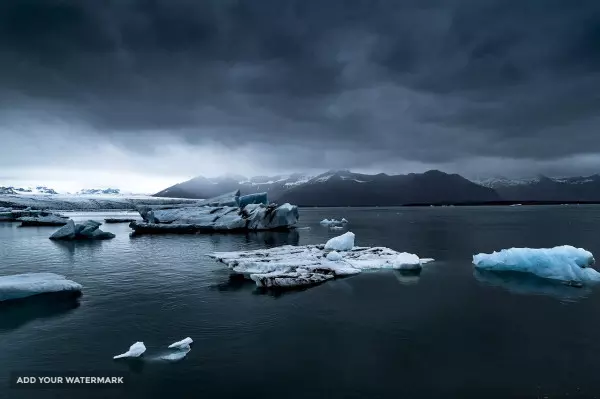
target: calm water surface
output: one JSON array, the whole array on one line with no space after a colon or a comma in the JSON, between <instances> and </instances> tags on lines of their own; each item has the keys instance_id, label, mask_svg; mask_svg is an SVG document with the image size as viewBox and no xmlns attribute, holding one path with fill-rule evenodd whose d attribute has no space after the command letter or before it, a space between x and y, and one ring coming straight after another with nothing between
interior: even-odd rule
<instances>
[{"instance_id":1,"label":"calm water surface","mask_svg":"<svg viewBox=\"0 0 600 399\"><path fill-rule=\"evenodd\" d=\"M569 244L600 254L600 206L522 207L372 208L301 209L301 226L311 228L290 233L237 235L147 236L130 238L127 224L102 226L118 236L112 240L93 243L56 243L46 238L57 228L18 228L16 223L0 223L0 266L3 274L44 271L62 274L84 285L84 295L78 302L46 301L0 308L0 398L75 397L164 398L508 398L600 397L600 287L577 289L530 278L473 274L471 255L515 246L542 247ZM418 276L406 276L393 271L372 272L331 282L307 290L274 296L258 293L253 284L230 280L228 271L205 255L210 252L252 249L285 244L317 244L341 233L319 225L319 219L346 217L359 245L387 247L437 259ZM9 390L9 372L17 370L31 371L112 370L128 372L130 380L126 390ZM170 343L190 335L195 340L192 351L179 363L153 361ZM116 362L111 359L140 339L148 348L143 362ZM76 220L101 219L116 213L73 214Z\"/></svg>"}]
</instances>

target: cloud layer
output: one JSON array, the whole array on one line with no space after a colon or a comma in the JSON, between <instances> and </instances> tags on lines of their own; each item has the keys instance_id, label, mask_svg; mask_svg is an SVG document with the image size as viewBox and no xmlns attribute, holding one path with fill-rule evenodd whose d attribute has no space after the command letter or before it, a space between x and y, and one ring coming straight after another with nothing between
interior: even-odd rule
<instances>
[{"instance_id":1,"label":"cloud layer","mask_svg":"<svg viewBox=\"0 0 600 399\"><path fill-rule=\"evenodd\" d=\"M600 96L600 3L596 1L538 0L511 2L500 0L202 0L108 0L100 3L74 0L8 0L0 3L0 133L2 140L0 165L9 178L18 179L39 170L58 175L96 152L100 165L85 165L88 176L101 169L170 179L223 172L252 173L339 168L404 172L436 167L467 174L594 173L600 165L600 135L596 134Z\"/></svg>"}]
</instances>

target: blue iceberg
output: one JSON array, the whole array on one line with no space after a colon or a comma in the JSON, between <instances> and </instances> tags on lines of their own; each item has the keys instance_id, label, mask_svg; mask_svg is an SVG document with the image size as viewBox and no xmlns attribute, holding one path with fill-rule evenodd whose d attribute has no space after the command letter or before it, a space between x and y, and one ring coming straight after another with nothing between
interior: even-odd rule
<instances>
[{"instance_id":1,"label":"blue iceberg","mask_svg":"<svg viewBox=\"0 0 600 399\"><path fill-rule=\"evenodd\" d=\"M253 204L261 204L268 205L268 199L267 194L268 193L264 192L262 193L258 193L245 195L239 197L239 204L238 204L240 208L244 208L246 205Z\"/></svg>"},{"instance_id":2,"label":"blue iceberg","mask_svg":"<svg viewBox=\"0 0 600 399\"><path fill-rule=\"evenodd\" d=\"M489 254L481 253L473 256L473 263L477 269L503 272L508 271L530 273L543 278L565 281L586 282L600 282L600 273L590 267L595 261L591 252L581 248L565 245L552 248L542 248L538 249L526 248L510 248Z\"/></svg>"}]
</instances>

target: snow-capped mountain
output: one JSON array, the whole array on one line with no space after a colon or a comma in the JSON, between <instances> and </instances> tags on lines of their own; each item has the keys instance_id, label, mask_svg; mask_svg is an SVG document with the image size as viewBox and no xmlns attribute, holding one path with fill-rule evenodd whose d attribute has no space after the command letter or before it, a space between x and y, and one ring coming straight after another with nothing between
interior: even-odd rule
<instances>
[{"instance_id":1,"label":"snow-capped mountain","mask_svg":"<svg viewBox=\"0 0 600 399\"><path fill-rule=\"evenodd\" d=\"M228 176L217 178L206 178L201 176L168 188L155 195L160 197L207 198L238 189L244 194L260 192L268 192L270 200L278 202L288 202L303 206L358 206L377 205L386 206L413 203L457 202L480 201L492 201L500 199L494 190L476 184L458 175L452 175L437 171L431 171L421 174L395 175L379 174L373 175L354 173L347 170L332 170L315 176L300 174L243 178Z\"/></svg>"},{"instance_id":2,"label":"snow-capped mountain","mask_svg":"<svg viewBox=\"0 0 600 399\"><path fill-rule=\"evenodd\" d=\"M121 193L120 189L111 188L108 188L104 189L82 189L75 194L80 195L120 195Z\"/></svg>"},{"instance_id":3,"label":"snow-capped mountain","mask_svg":"<svg viewBox=\"0 0 600 399\"><path fill-rule=\"evenodd\" d=\"M486 179L475 181L480 185L494 189L500 195L502 199L510 201L600 201L600 175L596 174L591 176L565 177L548 177L541 175L533 178L519 179L508 179L503 177Z\"/></svg>"},{"instance_id":4,"label":"snow-capped mountain","mask_svg":"<svg viewBox=\"0 0 600 399\"><path fill-rule=\"evenodd\" d=\"M46 194L51 195L58 194L57 190L44 186L37 186L35 187L0 187L0 190L4 189L4 191L0 191L0 193L5 194Z\"/></svg>"}]
</instances>

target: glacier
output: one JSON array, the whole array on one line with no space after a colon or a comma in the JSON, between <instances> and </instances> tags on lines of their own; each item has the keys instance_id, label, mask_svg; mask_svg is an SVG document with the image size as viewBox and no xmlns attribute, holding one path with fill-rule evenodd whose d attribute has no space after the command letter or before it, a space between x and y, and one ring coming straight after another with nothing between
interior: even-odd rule
<instances>
[{"instance_id":1,"label":"glacier","mask_svg":"<svg viewBox=\"0 0 600 399\"><path fill-rule=\"evenodd\" d=\"M543 278L566 281L583 282L600 282L600 273L591 267L595 262L592 253L584 249L566 245L550 248L515 248L505 249L490 254L482 253L473 256L473 263L477 269L501 272L508 271L530 273Z\"/></svg>"},{"instance_id":2,"label":"glacier","mask_svg":"<svg viewBox=\"0 0 600 399\"><path fill-rule=\"evenodd\" d=\"M114 356L113 359L117 359L133 357L138 357L142 355L146 350L146 348L143 342L135 342L135 343L131 345L128 351L119 355Z\"/></svg>"},{"instance_id":3,"label":"glacier","mask_svg":"<svg viewBox=\"0 0 600 399\"><path fill-rule=\"evenodd\" d=\"M30 207L39 210L69 210L73 211L77 210L81 211L98 210L133 210L138 206L148 205L163 206L171 206L202 203L202 201L194 199L166 198L155 197L144 195L88 195L66 194L42 195L44 194L0 194L0 220L2 220L2 214L6 212L1 208L7 208L16 210ZM21 215L24 216L34 216L32 215Z\"/></svg>"},{"instance_id":4,"label":"glacier","mask_svg":"<svg viewBox=\"0 0 600 399\"><path fill-rule=\"evenodd\" d=\"M107 239L111 239L116 236L112 233L103 231L99 229L102 223L93 220L89 220L79 224L75 224L73 220L69 219L66 225L65 225L53 233L49 238L53 240L88 240L92 239L96 240Z\"/></svg>"},{"instance_id":5,"label":"glacier","mask_svg":"<svg viewBox=\"0 0 600 399\"><path fill-rule=\"evenodd\" d=\"M129 225L134 231L131 235L163 233L177 233L181 234L190 233L222 231L234 231L290 229L296 225L299 215L297 206L287 203L280 205L272 204L266 205L266 193L239 197L239 190L205 201L211 205L195 206L167 207L140 207L138 210L144 222L133 222ZM238 203L247 203L242 207L229 204Z\"/></svg>"},{"instance_id":6,"label":"glacier","mask_svg":"<svg viewBox=\"0 0 600 399\"><path fill-rule=\"evenodd\" d=\"M384 247L360 247L354 246L354 234L350 232L333 239L335 243L334 248L326 248L325 244L316 245L296 246L287 245L273 248L247 251L225 252L217 252L207 255L212 258L227 265L235 274L239 274L255 282L258 287L273 288L291 288L315 285L334 278L358 274L365 270L380 269L394 269L398 270L417 269L433 259L421 259L417 255L400 252Z\"/></svg>"},{"instance_id":7,"label":"glacier","mask_svg":"<svg viewBox=\"0 0 600 399\"><path fill-rule=\"evenodd\" d=\"M63 276L52 273L27 273L15 275L0 276L0 301L14 300L42 294L57 293L71 293L77 295L81 295L82 286L75 282L67 279Z\"/></svg>"}]
</instances>

